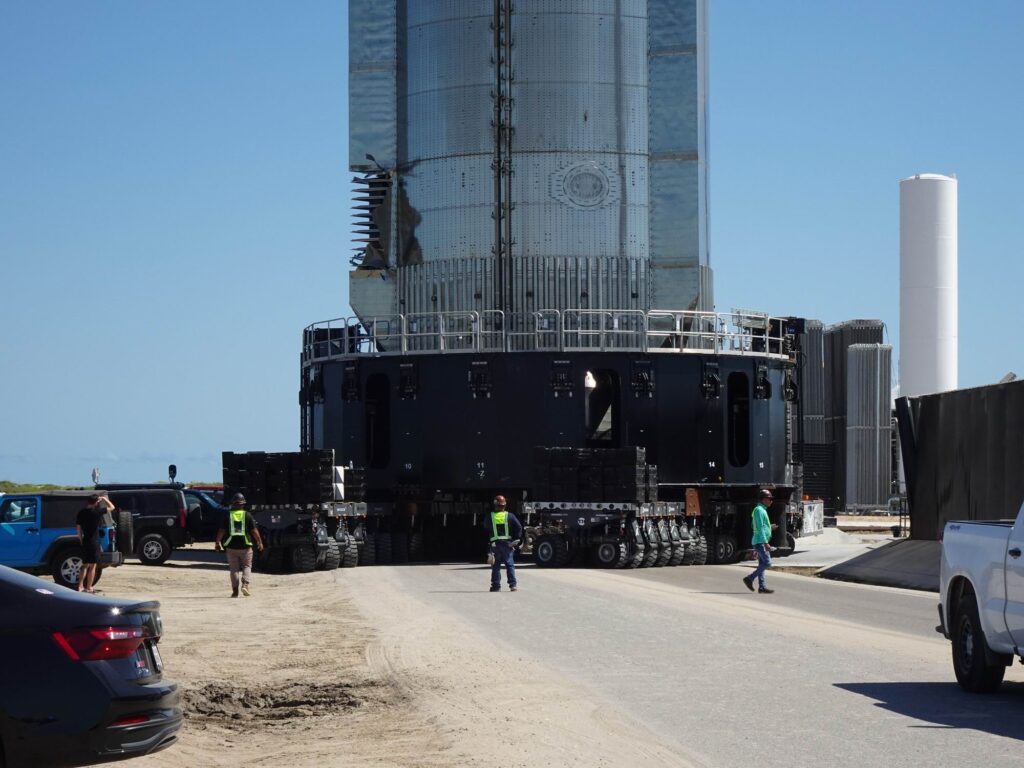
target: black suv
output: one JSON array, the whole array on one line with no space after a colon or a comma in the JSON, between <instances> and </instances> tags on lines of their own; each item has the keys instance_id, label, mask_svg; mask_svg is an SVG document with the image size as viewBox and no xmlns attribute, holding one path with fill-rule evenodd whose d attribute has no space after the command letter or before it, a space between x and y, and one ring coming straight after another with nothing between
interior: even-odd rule
<instances>
[{"instance_id":1,"label":"black suv","mask_svg":"<svg viewBox=\"0 0 1024 768\"><path fill-rule=\"evenodd\" d=\"M189 510L184 494L180 489L168 487L146 487L119 485L101 485L96 489L105 492L117 509L131 513L134 541L134 552L144 565L161 565L168 559L174 550L191 542L187 523Z\"/></svg>"}]
</instances>

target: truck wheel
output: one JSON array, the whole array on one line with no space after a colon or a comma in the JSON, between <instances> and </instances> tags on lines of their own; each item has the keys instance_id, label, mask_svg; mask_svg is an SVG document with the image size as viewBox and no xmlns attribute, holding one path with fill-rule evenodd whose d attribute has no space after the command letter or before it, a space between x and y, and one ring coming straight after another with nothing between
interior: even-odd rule
<instances>
[{"instance_id":1,"label":"truck wheel","mask_svg":"<svg viewBox=\"0 0 1024 768\"><path fill-rule=\"evenodd\" d=\"M642 531L644 539L644 545L645 553L640 567L652 567L657 560L659 553L659 540L655 529L650 521L646 521L642 527Z\"/></svg>"},{"instance_id":2,"label":"truck wheel","mask_svg":"<svg viewBox=\"0 0 1024 768\"><path fill-rule=\"evenodd\" d=\"M126 555L134 552L134 541L133 520L131 510L118 510L117 514L116 531L116 540L118 550Z\"/></svg>"},{"instance_id":3,"label":"truck wheel","mask_svg":"<svg viewBox=\"0 0 1024 768\"><path fill-rule=\"evenodd\" d=\"M619 548L617 544L612 542L601 542L593 545L591 552L591 560L594 565L603 568L610 568L615 567L619 557Z\"/></svg>"},{"instance_id":4,"label":"truck wheel","mask_svg":"<svg viewBox=\"0 0 1024 768\"><path fill-rule=\"evenodd\" d=\"M566 562L569 556L567 540L561 536L542 536L537 541L534 547L534 561L540 567L558 567Z\"/></svg>"},{"instance_id":5,"label":"truck wheel","mask_svg":"<svg viewBox=\"0 0 1024 768\"><path fill-rule=\"evenodd\" d=\"M366 535L362 545L359 549L359 566L372 566L376 564L376 544L374 535Z\"/></svg>"},{"instance_id":6,"label":"truck wheel","mask_svg":"<svg viewBox=\"0 0 1024 768\"><path fill-rule=\"evenodd\" d=\"M341 550L337 541L332 540L328 542L328 547L323 560L323 570L333 570L339 568L342 560Z\"/></svg>"},{"instance_id":7,"label":"truck wheel","mask_svg":"<svg viewBox=\"0 0 1024 768\"><path fill-rule=\"evenodd\" d=\"M737 550L736 540L733 536L726 534L719 534L716 540L715 547L715 562L720 563L734 563Z\"/></svg>"},{"instance_id":8,"label":"truck wheel","mask_svg":"<svg viewBox=\"0 0 1024 768\"><path fill-rule=\"evenodd\" d=\"M704 565L707 563L708 553L708 548L707 541L704 535L700 534L698 537L695 549L695 554L693 564L696 565Z\"/></svg>"},{"instance_id":9,"label":"truck wheel","mask_svg":"<svg viewBox=\"0 0 1024 768\"><path fill-rule=\"evenodd\" d=\"M409 562L409 540L407 532L403 531L398 531L392 534L392 564L404 564Z\"/></svg>"},{"instance_id":10,"label":"truck wheel","mask_svg":"<svg viewBox=\"0 0 1024 768\"><path fill-rule=\"evenodd\" d=\"M169 542L162 534L150 533L141 537L135 546L135 552L142 564L147 565L161 565L170 557L172 550Z\"/></svg>"},{"instance_id":11,"label":"truck wheel","mask_svg":"<svg viewBox=\"0 0 1024 768\"><path fill-rule=\"evenodd\" d=\"M410 535L409 546L410 561L415 562L421 562L425 560L425 541L423 532L415 532Z\"/></svg>"},{"instance_id":12,"label":"truck wheel","mask_svg":"<svg viewBox=\"0 0 1024 768\"><path fill-rule=\"evenodd\" d=\"M635 542L632 544L631 559L627 566L629 568L639 568L643 561L645 554L645 548L642 542Z\"/></svg>"},{"instance_id":13,"label":"truck wheel","mask_svg":"<svg viewBox=\"0 0 1024 768\"><path fill-rule=\"evenodd\" d=\"M625 541L618 543L618 556L613 567L619 569L628 567L632 560L632 556Z\"/></svg>"},{"instance_id":14,"label":"truck wheel","mask_svg":"<svg viewBox=\"0 0 1024 768\"><path fill-rule=\"evenodd\" d=\"M316 569L317 551L312 542L293 545L290 549L292 572L297 573L307 573L312 572Z\"/></svg>"},{"instance_id":15,"label":"truck wheel","mask_svg":"<svg viewBox=\"0 0 1024 768\"><path fill-rule=\"evenodd\" d=\"M360 553L360 549L358 544L354 538L349 537L346 545L341 552L341 558L340 567L345 568L355 567L359 563Z\"/></svg>"},{"instance_id":16,"label":"truck wheel","mask_svg":"<svg viewBox=\"0 0 1024 768\"><path fill-rule=\"evenodd\" d=\"M796 538L794 534L787 531L786 536L787 547L788 546L790 550L790 554L796 552Z\"/></svg>"},{"instance_id":17,"label":"truck wheel","mask_svg":"<svg viewBox=\"0 0 1024 768\"><path fill-rule=\"evenodd\" d=\"M966 593L958 603L953 622L952 641L952 651L954 670L958 682L964 690L974 693L988 693L998 691L1004 676L1006 667L1001 663L991 664L987 658L989 651L980 622L975 595Z\"/></svg>"},{"instance_id":18,"label":"truck wheel","mask_svg":"<svg viewBox=\"0 0 1024 768\"><path fill-rule=\"evenodd\" d=\"M80 548L72 546L61 550L54 558L51 564L51 575L56 583L72 589L77 589L81 571L82 561L82 554Z\"/></svg>"},{"instance_id":19,"label":"truck wheel","mask_svg":"<svg viewBox=\"0 0 1024 768\"><path fill-rule=\"evenodd\" d=\"M376 539L376 560L377 564L388 565L392 564L392 540L390 532L378 532Z\"/></svg>"}]
</instances>

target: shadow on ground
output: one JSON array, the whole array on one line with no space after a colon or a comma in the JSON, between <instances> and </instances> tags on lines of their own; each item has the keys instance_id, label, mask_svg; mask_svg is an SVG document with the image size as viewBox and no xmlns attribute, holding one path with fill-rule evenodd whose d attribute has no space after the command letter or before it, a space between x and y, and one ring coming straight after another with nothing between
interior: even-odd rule
<instances>
[{"instance_id":1,"label":"shadow on ground","mask_svg":"<svg viewBox=\"0 0 1024 768\"><path fill-rule=\"evenodd\" d=\"M987 695L966 693L955 683L902 683L839 683L836 687L877 701L876 706L891 712L913 718L924 722L908 724L908 728L932 728L936 727L973 730L1024 741L1024 683L1004 683L999 693Z\"/></svg>"}]
</instances>

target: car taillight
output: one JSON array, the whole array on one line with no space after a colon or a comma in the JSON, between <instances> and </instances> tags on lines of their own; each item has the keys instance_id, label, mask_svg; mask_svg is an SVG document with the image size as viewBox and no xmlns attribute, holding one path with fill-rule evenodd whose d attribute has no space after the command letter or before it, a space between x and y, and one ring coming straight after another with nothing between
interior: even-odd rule
<instances>
[{"instance_id":1,"label":"car taillight","mask_svg":"<svg viewBox=\"0 0 1024 768\"><path fill-rule=\"evenodd\" d=\"M92 661L125 658L134 653L148 636L146 629L141 627L106 627L104 628L82 628L63 633L54 631L53 637L58 646L73 660Z\"/></svg>"},{"instance_id":2,"label":"car taillight","mask_svg":"<svg viewBox=\"0 0 1024 768\"><path fill-rule=\"evenodd\" d=\"M148 722L150 719L150 715L137 715L135 716L123 717L111 723L109 727L122 727L141 724Z\"/></svg>"},{"instance_id":3,"label":"car taillight","mask_svg":"<svg viewBox=\"0 0 1024 768\"><path fill-rule=\"evenodd\" d=\"M182 529L187 529L187 507L180 507L179 512L179 524Z\"/></svg>"}]
</instances>

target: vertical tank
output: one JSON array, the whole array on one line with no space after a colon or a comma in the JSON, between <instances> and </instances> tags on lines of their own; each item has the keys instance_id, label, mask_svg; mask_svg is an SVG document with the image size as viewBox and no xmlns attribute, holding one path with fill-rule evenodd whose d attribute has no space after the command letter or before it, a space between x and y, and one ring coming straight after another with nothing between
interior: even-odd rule
<instances>
[{"instance_id":1,"label":"vertical tank","mask_svg":"<svg viewBox=\"0 0 1024 768\"><path fill-rule=\"evenodd\" d=\"M919 174L900 181L900 354L899 369L900 395L915 396L956 389L958 354L958 256L957 181L955 177L936 174Z\"/></svg>"},{"instance_id":2,"label":"vertical tank","mask_svg":"<svg viewBox=\"0 0 1024 768\"><path fill-rule=\"evenodd\" d=\"M706 0L350 0L350 164L363 188L355 204L363 227L350 285L351 303L359 316L497 310L524 316L542 309L711 309L711 282L707 256L706 151Z\"/></svg>"}]
</instances>

